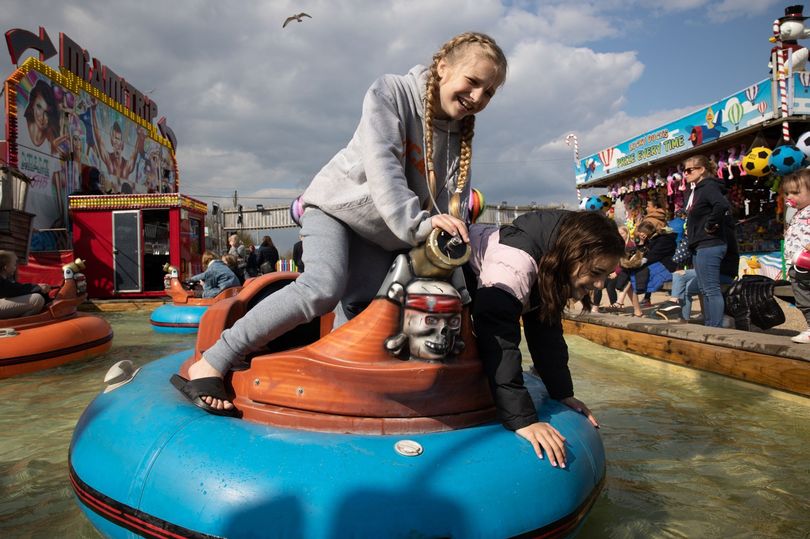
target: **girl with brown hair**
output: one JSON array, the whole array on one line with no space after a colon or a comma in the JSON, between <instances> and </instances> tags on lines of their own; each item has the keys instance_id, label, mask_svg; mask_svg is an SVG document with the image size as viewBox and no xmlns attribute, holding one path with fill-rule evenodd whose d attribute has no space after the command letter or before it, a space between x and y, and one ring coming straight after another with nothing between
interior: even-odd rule
<instances>
[{"instance_id":1,"label":"girl with brown hair","mask_svg":"<svg viewBox=\"0 0 810 539\"><path fill-rule=\"evenodd\" d=\"M546 452L552 465L565 467L565 438L548 423L539 421L533 402L523 382L521 354L519 348L521 337L521 321L534 367L542 379L551 397L584 414L595 427L599 425L586 405L575 397L568 362L568 350L563 336L562 313L569 300L586 300L590 291L601 288L625 251L625 242L620 235L615 222L597 212L573 212L562 210L536 210L520 216L509 226L477 225L470 226L470 241L473 252L469 264L478 281L472 311L478 349L502 424L530 442L541 459Z\"/></svg>"}]
</instances>

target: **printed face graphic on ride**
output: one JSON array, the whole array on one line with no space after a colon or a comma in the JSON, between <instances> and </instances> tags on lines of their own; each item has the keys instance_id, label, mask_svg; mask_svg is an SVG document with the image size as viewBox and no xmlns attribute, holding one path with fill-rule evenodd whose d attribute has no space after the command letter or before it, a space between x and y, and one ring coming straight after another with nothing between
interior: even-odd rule
<instances>
[{"instance_id":1,"label":"printed face graphic on ride","mask_svg":"<svg viewBox=\"0 0 810 539\"><path fill-rule=\"evenodd\" d=\"M444 281L428 280L418 280L408 285L403 306L402 325L401 333L388 339L386 345L390 352L406 359L415 359L433 361L441 361L457 355L463 348L463 343L460 338L462 306L460 296L452 285Z\"/></svg>"}]
</instances>

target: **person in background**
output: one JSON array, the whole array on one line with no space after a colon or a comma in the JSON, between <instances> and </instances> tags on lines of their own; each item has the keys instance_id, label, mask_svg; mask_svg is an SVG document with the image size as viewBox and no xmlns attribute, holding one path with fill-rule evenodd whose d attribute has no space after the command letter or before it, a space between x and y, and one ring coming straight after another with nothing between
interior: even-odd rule
<instances>
[{"instance_id":1,"label":"person in background","mask_svg":"<svg viewBox=\"0 0 810 539\"><path fill-rule=\"evenodd\" d=\"M610 303L609 307L615 306L618 302L618 295L616 287L616 279L618 275L615 269L606 279L604 284L604 288L607 293L608 299ZM602 293L602 288L595 288L591 294L592 296L592 301L591 312L596 313L600 312L599 306L601 302L603 294ZM617 270L621 268L617 266Z\"/></svg>"},{"instance_id":2,"label":"person in background","mask_svg":"<svg viewBox=\"0 0 810 539\"><path fill-rule=\"evenodd\" d=\"M546 386L550 397L585 415L595 428L599 423L585 404L575 397L568 362L568 349L563 335L562 316L569 299L586 300L589 292L602 287L607 276L613 272L625 250L625 242L619 234L615 222L597 212L572 212L564 210L535 210L517 217L513 223L499 228L494 225L475 224L470 227L471 256L469 264L477 280L477 286L467 286L474 294L472 315L478 349L502 425L530 442L540 459L545 451L552 466L566 467L565 438L550 424L540 420L524 382L520 345L522 329L534 367Z\"/></svg>"},{"instance_id":3,"label":"person in background","mask_svg":"<svg viewBox=\"0 0 810 539\"><path fill-rule=\"evenodd\" d=\"M269 235L265 235L258 250L258 262L261 273L264 274L270 273L276 271L276 265L279 259L279 255L278 251Z\"/></svg>"},{"instance_id":4,"label":"person in background","mask_svg":"<svg viewBox=\"0 0 810 539\"><path fill-rule=\"evenodd\" d=\"M229 249L227 254L233 257L236 262L236 267L232 268L242 283L245 279L245 268L247 264L247 251L243 243L237 234L233 234L228 237Z\"/></svg>"},{"instance_id":5,"label":"person in background","mask_svg":"<svg viewBox=\"0 0 810 539\"><path fill-rule=\"evenodd\" d=\"M49 299L48 294L51 289L46 283L33 284L16 283L17 257L14 252L0 249L0 319L6 319L29 316L40 313Z\"/></svg>"},{"instance_id":6,"label":"person in background","mask_svg":"<svg viewBox=\"0 0 810 539\"><path fill-rule=\"evenodd\" d=\"M694 186L687 205L686 235L693 255L692 259L700 292L704 300L704 325L711 327L721 327L723 319L725 305L720 282L720 267L731 243L737 244L731 213L731 206L725 196L725 188L717 179L715 164L704 155L697 155L684 160L684 172L686 181Z\"/></svg>"},{"instance_id":7,"label":"person in background","mask_svg":"<svg viewBox=\"0 0 810 539\"><path fill-rule=\"evenodd\" d=\"M667 222L667 226L676 234L676 244L680 243L684 236L685 230L685 218L686 214L684 210L680 209L674 213L674 218Z\"/></svg>"},{"instance_id":8,"label":"person in background","mask_svg":"<svg viewBox=\"0 0 810 539\"><path fill-rule=\"evenodd\" d=\"M782 184L787 204L797 210L790 222L785 235L785 259L791 266L788 273L794 295L796 307L801 311L805 318L807 329L792 337L793 342L801 344L810 344L810 170L803 169L784 178Z\"/></svg>"},{"instance_id":9,"label":"person in background","mask_svg":"<svg viewBox=\"0 0 810 539\"><path fill-rule=\"evenodd\" d=\"M239 269L237 259L234 255L226 254L221 257L220 259L236 276L240 286L244 283L244 279L240 278Z\"/></svg>"},{"instance_id":10,"label":"person in background","mask_svg":"<svg viewBox=\"0 0 810 539\"><path fill-rule=\"evenodd\" d=\"M659 305L654 314L660 318L667 320L689 321L691 316L693 298L700 293L695 268L690 268L673 272L670 297ZM739 265L739 252L738 254L736 242L730 244L720 266L720 282L723 286L732 284L737 276Z\"/></svg>"},{"instance_id":11,"label":"person in background","mask_svg":"<svg viewBox=\"0 0 810 539\"><path fill-rule=\"evenodd\" d=\"M655 231L659 231L667 226L665 203L660 200L655 194L652 190L651 195L647 201L645 214L640 223L647 222L652 224Z\"/></svg>"},{"instance_id":12,"label":"person in background","mask_svg":"<svg viewBox=\"0 0 810 539\"><path fill-rule=\"evenodd\" d=\"M651 307L651 294L661 288L664 283L672 279L672 272L677 268L671 258L676 249L675 234L666 227L656 229L656 223L645 219L637 228L636 232L639 246L642 250L643 254L640 267L630 270L632 289L630 296L634 311L634 316L638 317L643 316L642 307ZM643 300L639 301L639 294L644 294Z\"/></svg>"},{"instance_id":13,"label":"person in background","mask_svg":"<svg viewBox=\"0 0 810 539\"><path fill-rule=\"evenodd\" d=\"M215 297L226 288L240 286L241 284L237 277L229 267L222 260L218 260L215 254L210 251L205 251L202 257L202 264L206 269L202 272L191 277L187 280L194 282L202 282L203 286L202 298L211 298Z\"/></svg>"},{"instance_id":14,"label":"person in background","mask_svg":"<svg viewBox=\"0 0 810 539\"><path fill-rule=\"evenodd\" d=\"M294 245L292 254L293 260L296 265L298 272L303 272L305 266L303 260L303 243L300 238Z\"/></svg>"},{"instance_id":15,"label":"person in background","mask_svg":"<svg viewBox=\"0 0 810 539\"><path fill-rule=\"evenodd\" d=\"M255 277L259 275L259 270L258 255L256 249L254 245L250 245L247 250L248 251L245 269L246 277Z\"/></svg>"},{"instance_id":16,"label":"person in background","mask_svg":"<svg viewBox=\"0 0 810 539\"><path fill-rule=\"evenodd\" d=\"M613 286L618 293L615 301L609 306L605 308L605 312L611 312L616 313L623 310L625 300L631 289L629 270L622 268L618 262L614 270L610 275L608 279L614 279ZM637 249L634 241L630 236L628 227L625 225L619 225L618 232L625 242L625 257L630 257Z\"/></svg>"}]
</instances>

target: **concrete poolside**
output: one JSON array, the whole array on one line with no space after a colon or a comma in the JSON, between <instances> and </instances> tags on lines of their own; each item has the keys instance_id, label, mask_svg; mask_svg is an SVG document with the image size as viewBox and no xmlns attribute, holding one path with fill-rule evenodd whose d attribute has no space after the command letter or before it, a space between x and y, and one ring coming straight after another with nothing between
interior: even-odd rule
<instances>
[{"instance_id":1,"label":"concrete poolside","mask_svg":"<svg viewBox=\"0 0 810 539\"><path fill-rule=\"evenodd\" d=\"M786 316L786 323L766 331L744 331L732 329L706 327L694 319L689 323L660 320L652 317L657 305L668 297L663 293L653 294L653 306L645 309L645 318L634 317L630 307L619 313L581 313L581 304L566 312L565 333L579 335L605 346L715 373L810 397L810 344L795 344L789 338L806 328L803 315L793 306L777 298ZM699 303L694 302L693 317L699 314Z\"/></svg>"}]
</instances>

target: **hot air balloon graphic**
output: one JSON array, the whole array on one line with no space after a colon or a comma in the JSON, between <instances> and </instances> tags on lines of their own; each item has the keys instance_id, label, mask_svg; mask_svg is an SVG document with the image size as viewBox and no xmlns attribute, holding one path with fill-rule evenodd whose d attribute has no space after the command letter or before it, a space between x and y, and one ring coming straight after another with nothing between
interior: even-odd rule
<instances>
[{"instance_id":1,"label":"hot air balloon graphic","mask_svg":"<svg viewBox=\"0 0 810 539\"><path fill-rule=\"evenodd\" d=\"M768 106L766 101L762 101L757 104L757 109L763 117L766 110L767 110Z\"/></svg>"},{"instance_id":2,"label":"hot air balloon graphic","mask_svg":"<svg viewBox=\"0 0 810 539\"><path fill-rule=\"evenodd\" d=\"M598 153L598 156L604 167L606 172L609 170L615 149L611 147L611 148L603 150Z\"/></svg>"},{"instance_id":3,"label":"hot air balloon graphic","mask_svg":"<svg viewBox=\"0 0 810 539\"><path fill-rule=\"evenodd\" d=\"M754 100L755 100L758 94L759 88L757 85L751 85L753 86L748 87L745 92L746 97L752 105L754 104Z\"/></svg>"},{"instance_id":4,"label":"hot air balloon graphic","mask_svg":"<svg viewBox=\"0 0 810 539\"><path fill-rule=\"evenodd\" d=\"M739 125L743 117L744 113L744 107L739 102L736 98L728 100L725 107L726 115L729 120L735 127L735 132L739 127Z\"/></svg>"}]
</instances>

